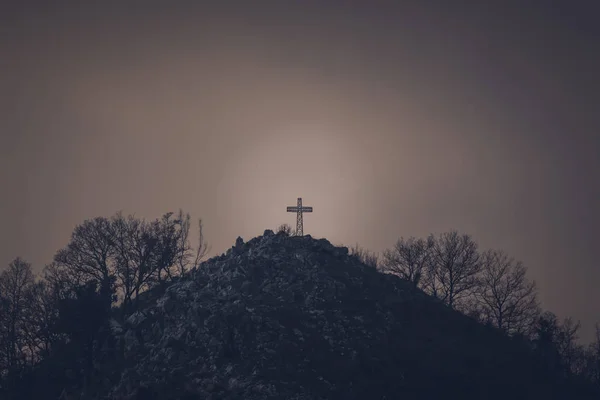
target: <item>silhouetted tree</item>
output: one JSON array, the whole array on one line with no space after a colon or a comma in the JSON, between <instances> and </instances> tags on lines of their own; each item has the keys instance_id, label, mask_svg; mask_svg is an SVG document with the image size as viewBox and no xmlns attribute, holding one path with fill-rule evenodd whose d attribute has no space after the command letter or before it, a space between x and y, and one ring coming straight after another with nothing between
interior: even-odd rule
<instances>
[{"instance_id":1,"label":"silhouetted tree","mask_svg":"<svg viewBox=\"0 0 600 400\"><path fill-rule=\"evenodd\" d=\"M544 361L550 368L564 378L570 378L574 375L583 375L585 372L583 370L585 362L583 359L585 353L583 347L577 344L578 334L580 327L580 323L575 321L570 317L565 318L561 323L553 312L546 311L539 316L536 326L534 341L536 349Z\"/></svg>"},{"instance_id":2,"label":"silhouetted tree","mask_svg":"<svg viewBox=\"0 0 600 400\"><path fill-rule=\"evenodd\" d=\"M368 266L373 268L377 268L379 263L379 258L377 254L368 250L363 248L357 244L356 244L349 249L349 254L355 257L362 263Z\"/></svg>"},{"instance_id":3,"label":"silhouetted tree","mask_svg":"<svg viewBox=\"0 0 600 400\"><path fill-rule=\"evenodd\" d=\"M589 379L593 382L600 388L600 323L595 323L595 331L594 340L589 345L586 351L586 373Z\"/></svg>"},{"instance_id":4,"label":"silhouetted tree","mask_svg":"<svg viewBox=\"0 0 600 400\"><path fill-rule=\"evenodd\" d=\"M73 288L85 284L84 276L79 273L74 273L73 271L58 263L53 262L44 266L42 273L43 279L46 283L56 298L62 298L68 295Z\"/></svg>"},{"instance_id":5,"label":"silhouetted tree","mask_svg":"<svg viewBox=\"0 0 600 400\"><path fill-rule=\"evenodd\" d=\"M56 398L63 389L78 391L77 387L90 389L97 380L94 374L101 374L104 378L113 372L103 359L117 356L116 345L110 333L109 321L113 304L119 294L124 303L132 303L140 293L175 276L180 276L201 263L209 249L203 234L202 220L198 220L198 247L191 246L189 236L190 216L180 210L178 214L168 213L151 222L118 213L110 219L101 217L85 221L74 229L68 244L55 255L53 262L44 268L42 280L35 282L30 265L19 258L12 262L8 269L0 273L0 398L36 398L47 396ZM31 387L32 380L46 386Z\"/></svg>"},{"instance_id":6,"label":"silhouetted tree","mask_svg":"<svg viewBox=\"0 0 600 400\"><path fill-rule=\"evenodd\" d=\"M101 217L86 221L75 228L70 241L66 247L58 251L52 264L47 268L47 278L63 292L90 282L97 282L100 291L118 293L126 312L132 309L132 301L142 292L156 284L163 284L172 277L184 274L192 267L197 266L206 255L208 248L202 232L202 221L199 219L199 237L198 246L195 252L189 241L190 217L180 210L178 214L168 213L150 223L131 215L126 217L119 213L109 219Z\"/></svg>"},{"instance_id":7,"label":"silhouetted tree","mask_svg":"<svg viewBox=\"0 0 600 400\"><path fill-rule=\"evenodd\" d=\"M527 280L526 275L527 269L520 263L501 251L489 250L482 254L481 261L482 266L477 287L475 291L475 295L482 320L490 322L496 327L509 334L514 334L518 333L528 335L532 332L533 325L539 313L539 307L535 282Z\"/></svg>"},{"instance_id":8,"label":"silhouetted tree","mask_svg":"<svg viewBox=\"0 0 600 400\"><path fill-rule=\"evenodd\" d=\"M192 264L192 268L198 268L203 261L207 255L211 248L211 247L206 240L203 231L203 223L202 219L198 219L198 237L196 251L194 260Z\"/></svg>"},{"instance_id":9,"label":"silhouetted tree","mask_svg":"<svg viewBox=\"0 0 600 400\"><path fill-rule=\"evenodd\" d=\"M557 344L559 331L559 321L554 313L546 311L539 316L535 327L534 336L534 340L535 348L542 360L549 368L554 373L560 373L562 367Z\"/></svg>"},{"instance_id":10,"label":"silhouetted tree","mask_svg":"<svg viewBox=\"0 0 600 400\"><path fill-rule=\"evenodd\" d=\"M115 273L122 297L124 309L129 310L132 298L136 298L139 294L149 283L157 267L154 262L155 253L158 247L158 238L154 237L149 226L145 221L137 219L132 216L124 217L119 213L111 219L111 228L115 249L114 253Z\"/></svg>"},{"instance_id":11,"label":"silhouetted tree","mask_svg":"<svg viewBox=\"0 0 600 400\"><path fill-rule=\"evenodd\" d=\"M102 346L110 334L109 323L112 302L111 293L104 292L96 281L90 281L84 285L73 288L69 296L60 300L58 306L58 319L55 327L57 333L64 334L67 340L61 347L61 354L57 354L63 359L64 366L81 382L84 389L92 384L94 372L97 370Z\"/></svg>"},{"instance_id":12,"label":"silhouetted tree","mask_svg":"<svg viewBox=\"0 0 600 400\"><path fill-rule=\"evenodd\" d=\"M173 219L173 213L167 213L159 220L152 222L150 230L158 240L159 249L165 257L163 261L165 274L170 277L175 275L182 276L192 268L197 268L204 258L210 249L203 232L203 224L202 219L198 219L198 239L195 251L189 240L189 236L191 225L191 219L189 214L185 214L180 209L178 213ZM169 262L173 262L173 266L165 267Z\"/></svg>"},{"instance_id":13,"label":"silhouetted tree","mask_svg":"<svg viewBox=\"0 0 600 400\"><path fill-rule=\"evenodd\" d=\"M116 267L114 263L115 247L114 233L110 220L102 217L84 221L73 230L69 244L64 248L58 251L54 258L55 264L54 268L60 269L62 274L67 276L75 285L92 281L98 282L99 286L108 285L113 279L116 274Z\"/></svg>"},{"instance_id":14,"label":"silhouetted tree","mask_svg":"<svg viewBox=\"0 0 600 400\"><path fill-rule=\"evenodd\" d=\"M149 223L131 216L127 217L118 214L111 220L115 245L115 259L117 282L121 290L125 311L131 307L133 299L156 283L161 284L174 277L183 275L191 268L196 267L204 257L208 249L202 230L202 221L199 219L199 233L198 246L195 252L189 241L190 218L189 214L185 214L180 210L176 216L172 213L167 213L161 218Z\"/></svg>"},{"instance_id":15,"label":"silhouetted tree","mask_svg":"<svg viewBox=\"0 0 600 400\"><path fill-rule=\"evenodd\" d=\"M24 312L24 331L25 339L29 352L32 356L32 360L38 361L40 359L49 355L53 344L57 339L57 334L53 331L58 317L58 309L57 305L58 299L57 294L46 280L41 280L31 285L26 295L26 306Z\"/></svg>"},{"instance_id":16,"label":"silhouetted tree","mask_svg":"<svg viewBox=\"0 0 600 400\"><path fill-rule=\"evenodd\" d=\"M431 261L433 242L431 238L427 240L424 239L411 237L407 239L401 237L391 250L384 250L383 255L383 260L380 267L383 272L397 275L403 279L407 280L417 286L421 283L421 278L426 271Z\"/></svg>"},{"instance_id":17,"label":"silhouetted tree","mask_svg":"<svg viewBox=\"0 0 600 400\"><path fill-rule=\"evenodd\" d=\"M282 233L288 236L290 236L294 235L294 231L292 227L289 224L285 223L280 225L279 225L276 230L276 233Z\"/></svg>"},{"instance_id":18,"label":"silhouetted tree","mask_svg":"<svg viewBox=\"0 0 600 400\"><path fill-rule=\"evenodd\" d=\"M576 343L579 337L578 335L581 325L579 321L575 322L572 317L566 317L559 326L556 339L557 348L561 358L567 377L580 372L581 366L581 359L583 356L583 349Z\"/></svg>"},{"instance_id":19,"label":"silhouetted tree","mask_svg":"<svg viewBox=\"0 0 600 400\"><path fill-rule=\"evenodd\" d=\"M0 342L2 346L0 350L0 375L14 370L24 365L28 358L31 359L32 355L27 352L25 332L26 323L25 319L27 303L27 294L34 282L34 276L29 263L20 258L16 258L9 264L8 268L0 273Z\"/></svg>"},{"instance_id":20,"label":"silhouetted tree","mask_svg":"<svg viewBox=\"0 0 600 400\"><path fill-rule=\"evenodd\" d=\"M180 271L181 269L178 263L180 254L184 253L188 243L183 242L182 238L187 237L187 232L183 231L190 226L185 224L184 221L177 218L172 218L173 213L166 213L163 217L152 222L149 226L146 233L145 239L148 243L152 243L154 250L152 260L154 264L152 269L154 281L162 285L169 279L178 274L178 266Z\"/></svg>"},{"instance_id":21,"label":"silhouetted tree","mask_svg":"<svg viewBox=\"0 0 600 400\"><path fill-rule=\"evenodd\" d=\"M432 241L431 258L423 284L424 288L432 295L440 299L453 308L459 308L461 302L471 295L478 284L477 276L481 269L481 262L477 244L470 235L465 234L461 235L455 231L441 234L437 237L430 236L428 240Z\"/></svg>"}]
</instances>

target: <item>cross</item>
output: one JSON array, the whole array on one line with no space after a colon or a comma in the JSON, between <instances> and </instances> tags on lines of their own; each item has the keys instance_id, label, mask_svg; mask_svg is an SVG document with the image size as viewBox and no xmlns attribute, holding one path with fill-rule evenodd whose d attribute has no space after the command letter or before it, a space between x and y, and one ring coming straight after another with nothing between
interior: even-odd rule
<instances>
[{"instance_id":1,"label":"cross","mask_svg":"<svg viewBox=\"0 0 600 400\"><path fill-rule=\"evenodd\" d=\"M314 208L310 207L302 207L302 198L297 198L297 207L289 206L287 208L287 212L297 212L297 221L296 236L303 236L303 212L312 212Z\"/></svg>"}]
</instances>

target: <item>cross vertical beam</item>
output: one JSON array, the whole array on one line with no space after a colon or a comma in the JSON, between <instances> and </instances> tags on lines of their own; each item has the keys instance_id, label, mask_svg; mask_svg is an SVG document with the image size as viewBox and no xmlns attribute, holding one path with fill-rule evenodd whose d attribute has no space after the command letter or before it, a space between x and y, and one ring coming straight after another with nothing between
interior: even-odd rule
<instances>
[{"instance_id":1,"label":"cross vertical beam","mask_svg":"<svg viewBox=\"0 0 600 400\"><path fill-rule=\"evenodd\" d=\"M302 202L302 198L297 198L297 207L289 206L287 208L287 212L296 212L297 216L296 236L303 236L303 212L313 212L313 207L303 207Z\"/></svg>"}]
</instances>

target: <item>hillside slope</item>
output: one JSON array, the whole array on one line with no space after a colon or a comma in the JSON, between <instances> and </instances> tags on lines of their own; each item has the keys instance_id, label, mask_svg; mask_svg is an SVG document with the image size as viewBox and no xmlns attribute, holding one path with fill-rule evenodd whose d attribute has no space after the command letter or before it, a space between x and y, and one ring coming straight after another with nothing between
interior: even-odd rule
<instances>
[{"instance_id":1,"label":"hillside slope","mask_svg":"<svg viewBox=\"0 0 600 400\"><path fill-rule=\"evenodd\" d=\"M437 397L464 399L566 398L553 380L533 358L525 347L451 309L396 277L382 274L361 264L344 248L334 247L326 240L307 237L291 237L266 231L264 235L244 243L240 240L226 254L210 259L187 277L172 284L156 301L152 301L115 330L124 349L125 361L120 381L112 390L111 398L208 399L430 399Z\"/></svg>"}]
</instances>

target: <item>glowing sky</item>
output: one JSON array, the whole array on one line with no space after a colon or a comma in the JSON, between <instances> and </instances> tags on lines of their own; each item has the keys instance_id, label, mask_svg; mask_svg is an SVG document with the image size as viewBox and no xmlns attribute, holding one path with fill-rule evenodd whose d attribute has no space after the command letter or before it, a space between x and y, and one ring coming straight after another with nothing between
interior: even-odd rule
<instances>
[{"instance_id":1,"label":"glowing sky","mask_svg":"<svg viewBox=\"0 0 600 400\"><path fill-rule=\"evenodd\" d=\"M544 306L561 316L570 315L583 321L586 336L600 316L598 243L600 147L599 14L589 3L551 8L526 8L519 2L459 7L455 2L385 2L241 1L203 2L100 2L77 6L75 2L15 2L0 7L0 177L1 192L0 261L3 265L20 255L40 268L67 242L73 227L87 218L112 215L119 210L152 219L179 207L204 220L206 235L216 254L231 246L238 235L248 239L284 222L295 224L295 215L284 212L300 195L315 211L305 217L305 232L341 245L358 243L375 251L390 247L399 236L421 235L455 229L472 234L484 248L501 248L525 263L538 284Z\"/></svg>"}]
</instances>

